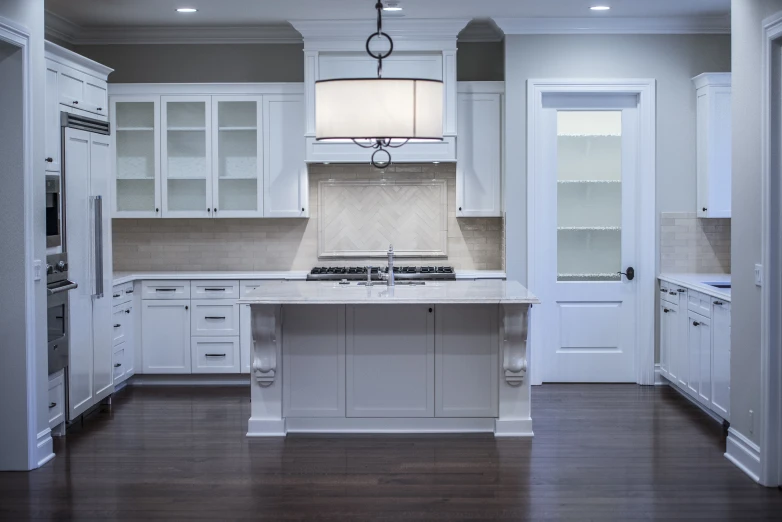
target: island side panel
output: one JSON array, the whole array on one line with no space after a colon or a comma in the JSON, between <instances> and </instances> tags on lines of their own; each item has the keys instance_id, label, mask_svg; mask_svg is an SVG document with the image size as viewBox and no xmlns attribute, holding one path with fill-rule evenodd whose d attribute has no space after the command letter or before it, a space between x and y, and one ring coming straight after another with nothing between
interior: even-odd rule
<instances>
[{"instance_id":1,"label":"island side panel","mask_svg":"<svg viewBox=\"0 0 782 522\"><path fill-rule=\"evenodd\" d=\"M530 384L527 369L527 346L529 333L531 306L527 304L504 304L500 306L501 325L499 399L499 417L495 423L495 436L532 436Z\"/></svg>"},{"instance_id":2,"label":"island side panel","mask_svg":"<svg viewBox=\"0 0 782 522\"><path fill-rule=\"evenodd\" d=\"M284 419L282 415L282 379L281 364L282 360L281 345L281 305L241 305L250 307L251 322L247 325L242 324L241 328L250 330L241 332L245 335L251 335L251 416L248 423L248 436L285 436L286 432Z\"/></svg>"}]
</instances>

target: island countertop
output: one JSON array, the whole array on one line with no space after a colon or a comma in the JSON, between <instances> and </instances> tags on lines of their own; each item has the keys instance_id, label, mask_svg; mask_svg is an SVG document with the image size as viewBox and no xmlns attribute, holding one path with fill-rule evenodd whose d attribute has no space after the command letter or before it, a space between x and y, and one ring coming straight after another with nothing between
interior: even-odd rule
<instances>
[{"instance_id":1,"label":"island countertop","mask_svg":"<svg viewBox=\"0 0 782 522\"><path fill-rule=\"evenodd\" d=\"M398 284L392 288L384 285L364 286L352 282L348 286L336 282L288 281L261 281L257 288L239 300L239 304L412 304L539 304L538 298L517 281L494 280L456 281L427 281L425 285L408 285Z\"/></svg>"}]
</instances>

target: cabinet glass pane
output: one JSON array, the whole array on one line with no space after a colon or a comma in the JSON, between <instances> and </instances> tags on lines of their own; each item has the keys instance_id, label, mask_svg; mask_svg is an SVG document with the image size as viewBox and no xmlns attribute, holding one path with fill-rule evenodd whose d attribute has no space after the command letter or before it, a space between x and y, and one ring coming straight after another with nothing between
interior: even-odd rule
<instances>
[{"instance_id":1,"label":"cabinet glass pane","mask_svg":"<svg viewBox=\"0 0 782 522\"><path fill-rule=\"evenodd\" d=\"M206 127L206 104L202 102L169 102L166 104L167 120L166 138L167 142L167 191L168 195L167 208L173 211L202 211L206 209L207 176L208 172L206 149L207 134Z\"/></svg>"},{"instance_id":2,"label":"cabinet glass pane","mask_svg":"<svg viewBox=\"0 0 782 522\"><path fill-rule=\"evenodd\" d=\"M557 210L558 258L558 281L619 281L621 262L621 172L622 157L621 111L557 111L557 184L558 206Z\"/></svg>"},{"instance_id":3,"label":"cabinet glass pane","mask_svg":"<svg viewBox=\"0 0 782 522\"><path fill-rule=\"evenodd\" d=\"M118 102L115 107L116 137L116 198L118 211L155 211L155 168L156 164L154 135L155 113L154 102Z\"/></svg>"},{"instance_id":4,"label":"cabinet glass pane","mask_svg":"<svg viewBox=\"0 0 782 522\"><path fill-rule=\"evenodd\" d=\"M219 209L223 211L258 211L258 154L257 101L219 101L218 106L218 191Z\"/></svg>"}]
</instances>

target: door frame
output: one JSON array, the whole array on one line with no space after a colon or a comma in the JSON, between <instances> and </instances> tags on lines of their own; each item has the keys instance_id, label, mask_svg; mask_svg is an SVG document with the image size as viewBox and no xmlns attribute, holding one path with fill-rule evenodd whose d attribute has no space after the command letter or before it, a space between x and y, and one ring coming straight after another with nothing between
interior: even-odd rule
<instances>
[{"instance_id":1,"label":"door frame","mask_svg":"<svg viewBox=\"0 0 782 522\"><path fill-rule=\"evenodd\" d=\"M638 238L654 238L654 241L637 241L636 252L638 289L636 303L636 338L635 371L637 385L654 385L655 356L655 284L657 267L656 184L656 81L652 79L529 79L527 86L527 281L533 293L539 276L536 265L536 166L540 161L537 149L537 137L534 133L543 111L543 95L550 93L587 93L634 94L639 97L639 134L636 206L638 216L636 233ZM538 371L534 361L544 361L541 344L533 336L531 340L530 357L533 362L530 366L530 381L533 386L542 384L543 371ZM532 331L543 331L540 314L531 314Z\"/></svg>"},{"instance_id":2,"label":"door frame","mask_svg":"<svg viewBox=\"0 0 782 522\"><path fill-rule=\"evenodd\" d=\"M759 483L768 486L782 485L782 385L782 331L778 319L782 313L782 282L777 276L782 270L782 211L779 207L782 202L782 157L773 143L778 143L782 134L782 61L782 11L763 20L762 77L762 158L761 175L763 199L762 204L762 233L761 238L762 264L761 307L761 362L760 470Z\"/></svg>"}]
</instances>

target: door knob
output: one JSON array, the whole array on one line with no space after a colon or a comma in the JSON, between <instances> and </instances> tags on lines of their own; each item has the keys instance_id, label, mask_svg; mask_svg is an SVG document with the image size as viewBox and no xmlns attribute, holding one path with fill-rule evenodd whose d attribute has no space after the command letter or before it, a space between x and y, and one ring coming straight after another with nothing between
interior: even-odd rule
<instances>
[{"instance_id":1,"label":"door knob","mask_svg":"<svg viewBox=\"0 0 782 522\"><path fill-rule=\"evenodd\" d=\"M618 272L618 274L623 275L630 281L632 281L633 280L635 276L635 272L633 267L628 267L625 272Z\"/></svg>"}]
</instances>

